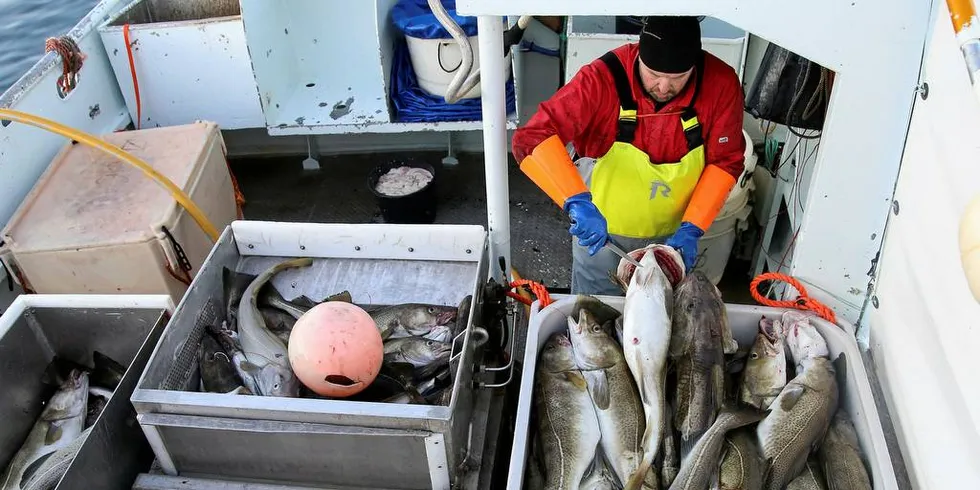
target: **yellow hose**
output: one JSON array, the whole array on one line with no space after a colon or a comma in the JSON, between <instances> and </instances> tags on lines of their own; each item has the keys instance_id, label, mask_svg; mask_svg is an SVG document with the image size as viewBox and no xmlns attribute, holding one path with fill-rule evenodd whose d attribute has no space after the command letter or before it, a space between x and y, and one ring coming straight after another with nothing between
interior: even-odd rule
<instances>
[{"instance_id":1,"label":"yellow hose","mask_svg":"<svg viewBox=\"0 0 980 490\"><path fill-rule=\"evenodd\" d=\"M212 242L217 242L219 235L218 231L201 210L190 198L186 193L166 177L158 172L145 162L131 154L109 143L98 137L61 124L55 121L20 111L5 109L0 109L0 120L10 120L26 124L58 134L103 151L120 159L138 168L145 174L163 186L190 215L202 230L211 238Z\"/></svg>"}]
</instances>

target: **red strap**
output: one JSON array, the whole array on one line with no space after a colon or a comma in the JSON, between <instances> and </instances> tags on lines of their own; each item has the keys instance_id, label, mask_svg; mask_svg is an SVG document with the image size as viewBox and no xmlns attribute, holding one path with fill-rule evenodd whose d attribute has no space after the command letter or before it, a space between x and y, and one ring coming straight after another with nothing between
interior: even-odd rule
<instances>
[{"instance_id":1,"label":"red strap","mask_svg":"<svg viewBox=\"0 0 980 490\"><path fill-rule=\"evenodd\" d=\"M134 58L129 33L130 26L127 22L123 27L124 40L126 47L129 64L134 87L137 112L136 128L141 129L141 103L140 92L138 84L138 80L135 68Z\"/></svg>"},{"instance_id":2,"label":"red strap","mask_svg":"<svg viewBox=\"0 0 980 490\"><path fill-rule=\"evenodd\" d=\"M836 324L836 316L833 310L827 306L809 297L805 287L798 281L794 278L788 275L779 273L765 273L758 276L751 282L750 289L753 298L762 305L773 307L788 308L792 308L811 311L828 321ZM765 280L785 281L799 292L799 297L795 300L789 300L781 301L771 300L762 296L757 287Z\"/></svg>"},{"instance_id":3,"label":"red strap","mask_svg":"<svg viewBox=\"0 0 980 490\"><path fill-rule=\"evenodd\" d=\"M510 283L511 288L516 288L524 286L528 287L537 298L541 304L542 308L547 306L553 303L553 301L544 285L536 282L524 279L520 279ZM532 304L530 301L516 293L508 291L506 295L528 305Z\"/></svg>"}]
</instances>

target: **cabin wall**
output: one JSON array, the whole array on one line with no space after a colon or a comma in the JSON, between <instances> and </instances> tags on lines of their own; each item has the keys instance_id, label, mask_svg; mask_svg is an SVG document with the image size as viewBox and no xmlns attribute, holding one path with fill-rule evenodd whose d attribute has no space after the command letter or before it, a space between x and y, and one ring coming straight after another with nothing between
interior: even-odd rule
<instances>
[{"instance_id":1,"label":"cabin wall","mask_svg":"<svg viewBox=\"0 0 980 490\"><path fill-rule=\"evenodd\" d=\"M928 83L928 96L916 98L893 206L878 267L879 274L867 316L869 328L862 329L861 336L870 343L871 352L898 435L913 485L918 488L980 488L980 393L977 389L976 358L980 348L980 306L970 293L960 261L958 234L960 220L969 200L980 193L980 105L974 95L962 55L955 40L946 3L936 1L921 81Z\"/></svg>"}]
</instances>

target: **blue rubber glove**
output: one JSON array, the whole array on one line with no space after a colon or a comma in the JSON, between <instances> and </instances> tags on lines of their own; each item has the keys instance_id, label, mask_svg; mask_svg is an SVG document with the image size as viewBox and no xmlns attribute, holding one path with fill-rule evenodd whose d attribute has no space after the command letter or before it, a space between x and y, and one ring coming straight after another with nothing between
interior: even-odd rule
<instances>
[{"instance_id":1,"label":"blue rubber glove","mask_svg":"<svg viewBox=\"0 0 980 490\"><path fill-rule=\"evenodd\" d=\"M678 250L681 254L686 267L686 271L690 271L694 266L696 261L698 250L698 240L704 235L704 230L689 222L683 222L674 235L666 240L666 245L670 246Z\"/></svg>"},{"instance_id":2,"label":"blue rubber glove","mask_svg":"<svg viewBox=\"0 0 980 490\"><path fill-rule=\"evenodd\" d=\"M569 197L564 204L564 211L569 215L571 222L569 233L578 238L581 246L588 247L589 256L594 256L605 244L608 239L607 222L598 209L591 201L591 195L588 191Z\"/></svg>"}]
</instances>

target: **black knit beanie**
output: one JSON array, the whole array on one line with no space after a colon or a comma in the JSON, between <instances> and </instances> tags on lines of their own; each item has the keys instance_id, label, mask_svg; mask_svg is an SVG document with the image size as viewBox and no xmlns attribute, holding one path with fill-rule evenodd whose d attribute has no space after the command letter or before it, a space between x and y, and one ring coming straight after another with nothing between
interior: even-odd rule
<instances>
[{"instance_id":1,"label":"black knit beanie","mask_svg":"<svg viewBox=\"0 0 980 490\"><path fill-rule=\"evenodd\" d=\"M697 17L685 16L652 16L647 18L640 35L639 46L639 55L641 60L646 67L652 70L665 73L682 73L693 67L701 50L701 38L700 25Z\"/></svg>"}]
</instances>

